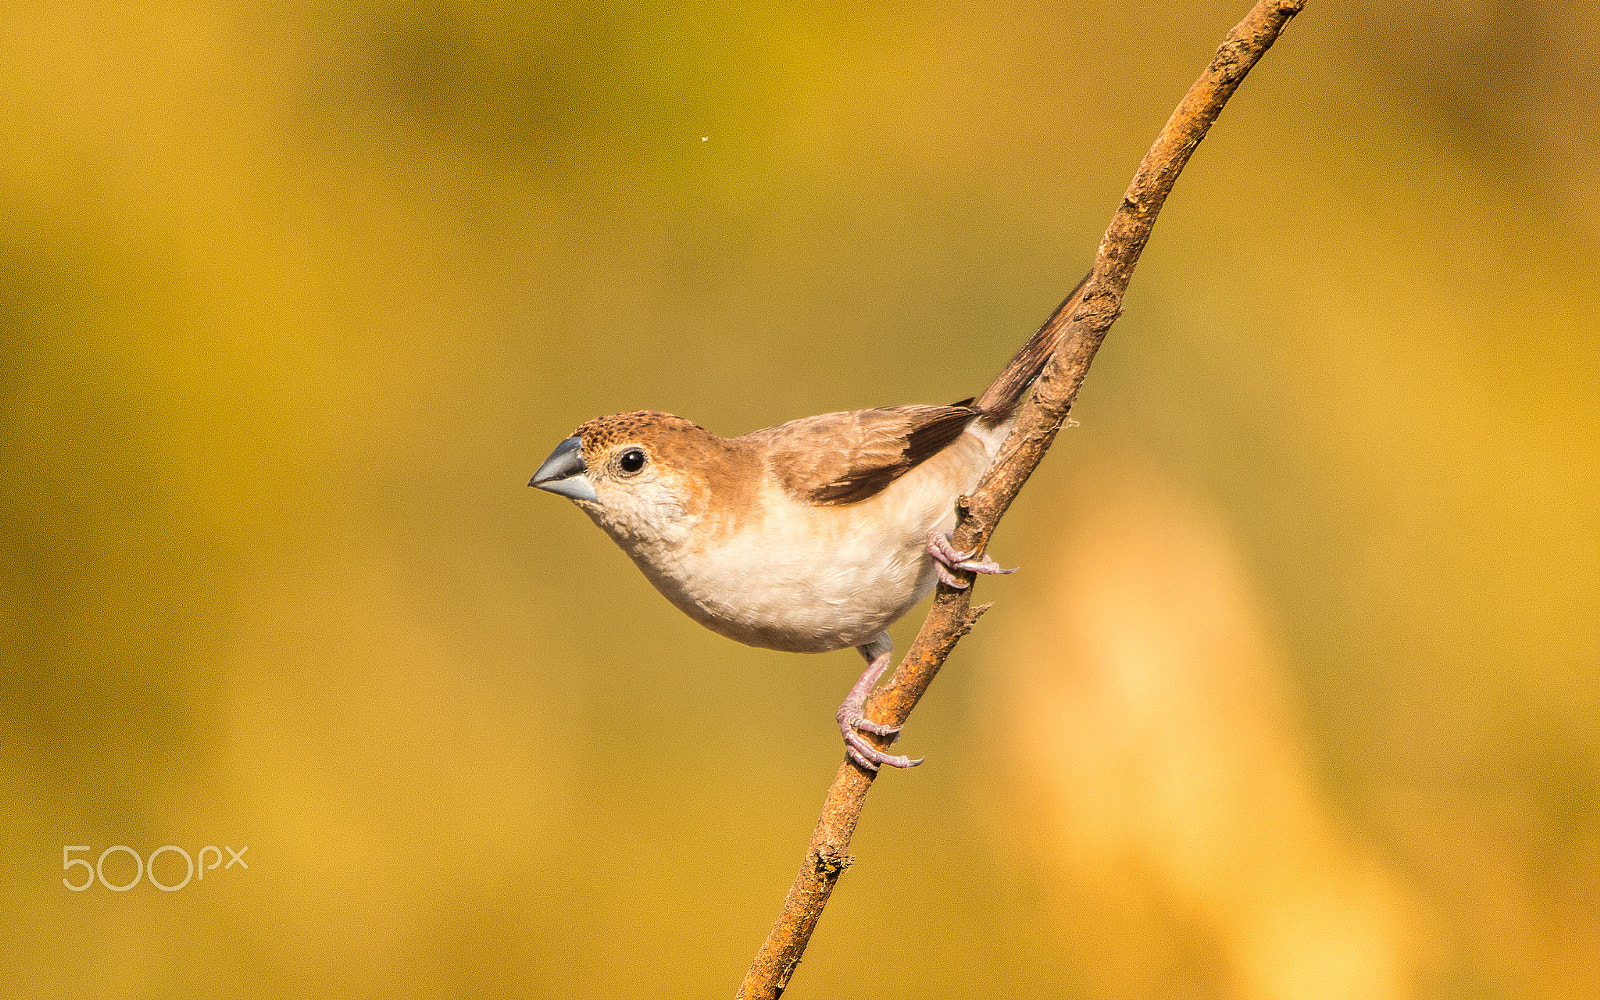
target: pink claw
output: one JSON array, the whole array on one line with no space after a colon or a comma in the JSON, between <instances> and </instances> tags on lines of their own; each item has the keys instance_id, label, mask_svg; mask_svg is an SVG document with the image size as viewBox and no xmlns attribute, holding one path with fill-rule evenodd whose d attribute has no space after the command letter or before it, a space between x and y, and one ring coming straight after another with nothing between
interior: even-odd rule
<instances>
[{"instance_id":1,"label":"pink claw","mask_svg":"<svg viewBox=\"0 0 1600 1000\"><path fill-rule=\"evenodd\" d=\"M991 575L1016 573L1018 568L1003 568L985 553L981 558L974 559L975 551L963 553L953 547L950 532L935 530L928 533L927 549L934 562L934 568L941 582L955 589L965 589L971 584L951 571L958 570Z\"/></svg>"}]
</instances>

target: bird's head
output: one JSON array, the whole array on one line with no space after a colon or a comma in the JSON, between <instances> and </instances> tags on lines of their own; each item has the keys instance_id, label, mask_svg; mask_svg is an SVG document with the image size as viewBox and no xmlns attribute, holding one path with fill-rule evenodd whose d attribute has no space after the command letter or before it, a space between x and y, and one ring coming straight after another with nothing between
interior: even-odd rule
<instances>
[{"instance_id":1,"label":"bird's head","mask_svg":"<svg viewBox=\"0 0 1600 1000\"><path fill-rule=\"evenodd\" d=\"M572 499L593 519L626 546L635 541L661 542L674 533L687 516L703 512L728 448L722 438L683 418L657 411L635 411L596 418L584 424L558 445L533 476L529 485Z\"/></svg>"}]
</instances>

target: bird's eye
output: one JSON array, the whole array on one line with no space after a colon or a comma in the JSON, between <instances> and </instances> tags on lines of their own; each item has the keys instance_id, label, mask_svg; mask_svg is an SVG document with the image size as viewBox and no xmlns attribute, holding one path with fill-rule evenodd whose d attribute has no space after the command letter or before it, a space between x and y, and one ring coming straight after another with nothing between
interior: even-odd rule
<instances>
[{"instance_id":1,"label":"bird's eye","mask_svg":"<svg viewBox=\"0 0 1600 1000\"><path fill-rule=\"evenodd\" d=\"M643 450L638 448L631 448L621 453L618 459L618 467L625 474L631 475L640 471L646 463L646 456Z\"/></svg>"}]
</instances>

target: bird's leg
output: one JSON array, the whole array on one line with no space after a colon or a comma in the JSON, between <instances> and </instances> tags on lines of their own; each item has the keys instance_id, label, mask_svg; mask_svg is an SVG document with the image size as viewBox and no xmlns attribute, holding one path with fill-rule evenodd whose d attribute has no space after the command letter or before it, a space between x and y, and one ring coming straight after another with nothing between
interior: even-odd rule
<instances>
[{"instance_id":1,"label":"bird's leg","mask_svg":"<svg viewBox=\"0 0 1600 1000\"><path fill-rule=\"evenodd\" d=\"M862 737L858 730L886 738L892 744L898 737L901 727L881 725L864 718L864 705L867 697L889 665L893 646L887 634L881 632L856 649L868 660L868 665L848 693L836 716L850 759L869 772L877 772L882 765L904 768L920 764L923 760L885 753Z\"/></svg>"},{"instance_id":2,"label":"bird's leg","mask_svg":"<svg viewBox=\"0 0 1600 1000\"><path fill-rule=\"evenodd\" d=\"M955 589L965 589L971 584L951 571L956 569L989 575L1017 573L1017 568L1004 569L985 553L981 558L974 559L975 551L962 553L953 547L950 532L934 529L927 535L927 549L934 562L934 567L941 582Z\"/></svg>"}]
</instances>

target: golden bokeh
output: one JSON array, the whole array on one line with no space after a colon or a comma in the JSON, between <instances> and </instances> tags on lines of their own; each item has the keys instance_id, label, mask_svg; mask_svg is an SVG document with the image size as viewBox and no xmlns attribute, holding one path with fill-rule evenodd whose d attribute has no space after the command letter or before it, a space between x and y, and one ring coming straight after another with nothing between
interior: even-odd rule
<instances>
[{"instance_id":1,"label":"golden bokeh","mask_svg":"<svg viewBox=\"0 0 1600 1000\"><path fill-rule=\"evenodd\" d=\"M0 982L16 997L578 997L731 995L777 911L841 752L831 715L860 666L854 653L804 657L743 648L702 630L669 606L579 511L523 484L556 442L592 415L645 407L677 411L725 434L825 411L974 394L1081 275L1139 157L1245 4L1098 4L880 9L579 5L64 5L9 11L0 67L0 652ZM1241 88L1179 182L1066 432L995 538L994 555L1023 574L978 584L994 608L953 656L901 744L928 765L877 783L843 880L788 996L1442 997L1588 996L1600 977L1600 49L1600 14L1525 6L1312 4ZM219 863L171 893L186 869L172 846Z\"/></svg>"}]
</instances>

